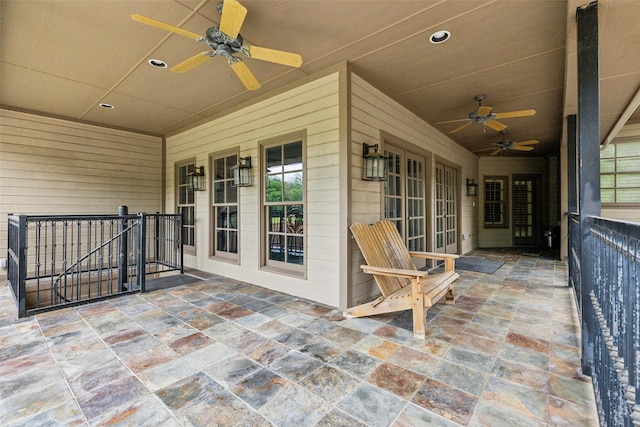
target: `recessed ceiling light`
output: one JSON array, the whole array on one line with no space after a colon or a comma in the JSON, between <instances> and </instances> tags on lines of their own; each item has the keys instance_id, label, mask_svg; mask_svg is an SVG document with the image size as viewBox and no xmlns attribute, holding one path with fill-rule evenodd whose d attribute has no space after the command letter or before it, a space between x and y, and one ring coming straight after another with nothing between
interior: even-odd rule
<instances>
[{"instance_id":1,"label":"recessed ceiling light","mask_svg":"<svg viewBox=\"0 0 640 427\"><path fill-rule=\"evenodd\" d=\"M163 61L158 59L151 59L147 62L152 66L158 68L167 68L167 64Z\"/></svg>"},{"instance_id":2,"label":"recessed ceiling light","mask_svg":"<svg viewBox=\"0 0 640 427\"><path fill-rule=\"evenodd\" d=\"M430 36L430 38L429 39L431 43L437 44L442 43L449 39L451 35L449 31L443 30L435 32Z\"/></svg>"},{"instance_id":3,"label":"recessed ceiling light","mask_svg":"<svg viewBox=\"0 0 640 427\"><path fill-rule=\"evenodd\" d=\"M106 103L100 103L99 106L106 109L114 109L115 107L114 105Z\"/></svg>"}]
</instances>

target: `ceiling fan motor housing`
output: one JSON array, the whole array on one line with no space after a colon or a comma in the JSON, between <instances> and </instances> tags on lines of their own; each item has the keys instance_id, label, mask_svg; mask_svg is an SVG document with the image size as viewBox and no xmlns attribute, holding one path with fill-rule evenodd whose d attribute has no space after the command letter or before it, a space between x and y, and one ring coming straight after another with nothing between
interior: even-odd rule
<instances>
[{"instance_id":1,"label":"ceiling fan motor housing","mask_svg":"<svg viewBox=\"0 0 640 427\"><path fill-rule=\"evenodd\" d=\"M234 39L221 32L218 26L214 26L207 29L206 34L206 42L218 55L227 57L242 51L243 40L240 34Z\"/></svg>"}]
</instances>

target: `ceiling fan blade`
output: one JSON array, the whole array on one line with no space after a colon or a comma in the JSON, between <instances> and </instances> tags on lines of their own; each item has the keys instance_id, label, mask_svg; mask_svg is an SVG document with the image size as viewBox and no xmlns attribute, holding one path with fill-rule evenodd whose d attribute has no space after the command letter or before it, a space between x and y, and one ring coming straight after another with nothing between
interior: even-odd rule
<instances>
[{"instance_id":1,"label":"ceiling fan blade","mask_svg":"<svg viewBox=\"0 0 640 427\"><path fill-rule=\"evenodd\" d=\"M496 113L495 116L496 119L514 118L532 116L536 114L536 111L532 109L528 110L524 110L516 111L501 113Z\"/></svg>"},{"instance_id":2,"label":"ceiling fan blade","mask_svg":"<svg viewBox=\"0 0 640 427\"><path fill-rule=\"evenodd\" d=\"M494 150L494 148L487 148L483 149L472 151L474 153L482 152L492 150Z\"/></svg>"},{"instance_id":3,"label":"ceiling fan blade","mask_svg":"<svg viewBox=\"0 0 640 427\"><path fill-rule=\"evenodd\" d=\"M492 111L492 107L484 106L479 106L479 107L477 111L477 115L481 117L488 116Z\"/></svg>"},{"instance_id":4,"label":"ceiling fan blade","mask_svg":"<svg viewBox=\"0 0 640 427\"><path fill-rule=\"evenodd\" d=\"M234 39L238 36L241 27L247 14L247 9L236 0L224 0L222 11L220 26L220 32L221 32Z\"/></svg>"},{"instance_id":5,"label":"ceiling fan blade","mask_svg":"<svg viewBox=\"0 0 640 427\"><path fill-rule=\"evenodd\" d=\"M500 149L498 149L496 150L491 153L490 152L490 156L493 156L501 152L502 150Z\"/></svg>"},{"instance_id":6,"label":"ceiling fan blade","mask_svg":"<svg viewBox=\"0 0 640 427\"><path fill-rule=\"evenodd\" d=\"M243 46L243 53L249 57L256 59L294 67L300 67L302 64L302 57L298 54L260 47L254 46Z\"/></svg>"},{"instance_id":7,"label":"ceiling fan blade","mask_svg":"<svg viewBox=\"0 0 640 427\"><path fill-rule=\"evenodd\" d=\"M534 150L535 147L527 146L521 146L515 145L510 148L511 149L518 151L530 151Z\"/></svg>"},{"instance_id":8,"label":"ceiling fan blade","mask_svg":"<svg viewBox=\"0 0 640 427\"><path fill-rule=\"evenodd\" d=\"M198 40L203 37L197 34L174 26L163 22L159 21L138 14L134 14L130 16L134 20L138 22L168 31L196 40Z\"/></svg>"},{"instance_id":9,"label":"ceiling fan blade","mask_svg":"<svg viewBox=\"0 0 640 427\"><path fill-rule=\"evenodd\" d=\"M483 123L487 126L499 132L507 128L507 126L501 123L494 120L490 120Z\"/></svg>"},{"instance_id":10,"label":"ceiling fan blade","mask_svg":"<svg viewBox=\"0 0 640 427\"><path fill-rule=\"evenodd\" d=\"M471 125L472 123L470 120L469 122L462 125L449 132L449 134L452 134L461 130Z\"/></svg>"},{"instance_id":11,"label":"ceiling fan blade","mask_svg":"<svg viewBox=\"0 0 640 427\"><path fill-rule=\"evenodd\" d=\"M445 121L438 122L435 124L441 124L452 123L466 121L470 121L470 119L466 118L464 119L460 119Z\"/></svg>"},{"instance_id":12,"label":"ceiling fan blade","mask_svg":"<svg viewBox=\"0 0 640 427\"><path fill-rule=\"evenodd\" d=\"M522 146L525 145L534 145L539 143L539 141L537 140L528 140L524 141L519 141L514 144Z\"/></svg>"},{"instance_id":13,"label":"ceiling fan blade","mask_svg":"<svg viewBox=\"0 0 640 427\"><path fill-rule=\"evenodd\" d=\"M257 80L253 74L249 69L245 63L240 60L230 62L230 65L235 73L245 86L249 90L256 90L261 87L260 83Z\"/></svg>"},{"instance_id":14,"label":"ceiling fan blade","mask_svg":"<svg viewBox=\"0 0 640 427\"><path fill-rule=\"evenodd\" d=\"M172 67L170 70L177 73L183 73L192 69L201 64L213 58L207 50L198 54Z\"/></svg>"}]
</instances>

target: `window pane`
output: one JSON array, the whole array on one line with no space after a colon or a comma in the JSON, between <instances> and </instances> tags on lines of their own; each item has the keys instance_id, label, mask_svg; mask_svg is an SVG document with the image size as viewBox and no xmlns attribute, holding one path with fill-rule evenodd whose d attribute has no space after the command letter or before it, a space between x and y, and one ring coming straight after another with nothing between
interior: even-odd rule
<instances>
[{"instance_id":1,"label":"window pane","mask_svg":"<svg viewBox=\"0 0 640 427\"><path fill-rule=\"evenodd\" d=\"M269 222L268 227L269 232L284 232L284 206L268 206L268 214Z\"/></svg>"},{"instance_id":2,"label":"window pane","mask_svg":"<svg viewBox=\"0 0 640 427\"><path fill-rule=\"evenodd\" d=\"M281 146L275 146L277 147L266 148L266 167L269 173L274 173L281 172L282 160L282 151Z\"/></svg>"},{"instance_id":3,"label":"window pane","mask_svg":"<svg viewBox=\"0 0 640 427\"><path fill-rule=\"evenodd\" d=\"M226 184L226 198L225 202L228 203L237 203L237 188L232 186L232 181L227 179Z\"/></svg>"},{"instance_id":4,"label":"window pane","mask_svg":"<svg viewBox=\"0 0 640 427\"><path fill-rule=\"evenodd\" d=\"M180 186L178 192L179 192L178 199L178 203L181 204L185 204L187 200L187 190L186 186Z\"/></svg>"},{"instance_id":5,"label":"window pane","mask_svg":"<svg viewBox=\"0 0 640 427\"><path fill-rule=\"evenodd\" d=\"M615 191L611 189L607 190L602 190L601 193L601 202L604 203L614 203L615 201Z\"/></svg>"},{"instance_id":6,"label":"window pane","mask_svg":"<svg viewBox=\"0 0 640 427\"><path fill-rule=\"evenodd\" d=\"M304 226L303 205L294 205L287 208L287 233L303 234L304 230Z\"/></svg>"},{"instance_id":7,"label":"window pane","mask_svg":"<svg viewBox=\"0 0 640 427\"><path fill-rule=\"evenodd\" d=\"M289 171L294 170L298 170L302 169L302 142L294 142L296 143L284 144L284 162L285 170Z\"/></svg>"},{"instance_id":8,"label":"window pane","mask_svg":"<svg viewBox=\"0 0 640 427\"><path fill-rule=\"evenodd\" d=\"M284 201L302 201L303 197L302 172L296 172L292 173L285 173L284 176Z\"/></svg>"},{"instance_id":9,"label":"window pane","mask_svg":"<svg viewBox=\"0 0 640 427\"><path fill-rule=\"evenodd\" d=\"M631 142L617 143L615 144L618 158L623 157L636 156L640 156L640 141L635 142Z\"/></svg>"},{"instance_id":10,"label":"window pane","mask_svg":"<svg viewBox=\"0 0 640 427\"><path fill-rule=\"evenodd\" d=\"M601 188L605 189L610 188L615 188L615 181L614 176L616 175L608 174L606 175L601 175L600 179L601 183Z\"/></svg>"},{"instance_id":11,"label":"window pane","mask_svg":"<svg viewBox=\"0 0 640 427\"><path fill-rule=\"evenodd\" d=\"M616 172L640 172L640 157L630 157L626 158L621 158L623 159L618 158L616 162Z\"/></svg>"},{"instance_id":12,"label":"window pane","mask_svg":"<svg viewBox=\"0 0 640 427\"><path fill-rule=\"evenodd\" d=\"M281 175L270 175L266 177L266 189L265 196L266 202L279 202L283 201L282 194L282 186Z\"/></svg>"},{"instance_id":13,"label":"window pane","mask_svg":"<svg viewBox=\"0 0 640 427\"><path fill-rule=\"evenodd\" d=\"M220 180L224 179L225 175L225 163L223 158L218 158L214 163L214 179L216 180Z\"/></svg>"},{"instance_id":14,"label":"window pane","mask_svg":"<svg viewBox=\"0 0 640 427\"><path fill-rule=\"evenodd\" d=\"M219 181L221 182L216 182L214 185L214 203L224 203L224 181Z\"/></svg>"},{"instance_id":15,"label":"window pane","mask_svg":"<svg viewBox=\"0 0 640 427\"><path fill-rule=\"evenodd\" d=\"M640 188L630 188L626 189L618 189L616 192L616 198L617 198L616 202L625 203L636 203L640 202L639 197L640 192Z\"/></svg>"},{"instance_id":16,"label":"window pane","mask_svg":"<svg viewBox=\"0 0 640 427\"><path fill-rule=\"evenodd\" d=\"M612 159L604 159L600 161L601 172L606 173L615 171L614 169L615 161Z\"/></svg>"},{"instance_id":17,"label":"window pane","mask_svg":"<svg viewBox=\"0 0 640 427\"><path fill-rule=\"evenodd\" d=\"M601 159L610 158L614 158L615 156L615 144L609 144L606 149L601 151L600 154Z\"/></svg>"},{"instance_id":18,"label":"window pane","mask_svg":"<svg viewBox=\"0 0 640 427\"><path fill-rule=\"evenodd\" d=\"M640 173L636 174L620 174L616 175L617 187L618 189L623 188L627 188L631 187L640 188ZM640 194L639 192L636 202L640 202Z\"/></svg>"},{"instance_id":19,"label":"window pane","mask_svg":"<svg viewBox=\"0 0 640 427\"><path fill-rule=\"evenodd\" d=\"M227 228L228 226L228 214L227 207L217 207L216 210L216 228Z\"/></svg>"},{"instance_id":20,"label":"window pane","mask_svg":"<svg viewBox=\"0 0 640 427\"><path fill-rule=\"evenodd\" d=\"M187 168L186 166L182 166L178 168L178 172L179 178L178 176L178 181L180 185L188 183L187 182Z\"/></svg>"},{"instance_id":21,"label":"window pane","mask_svg":"<svg viewBox=\"0 0 640 427\"><path fill-rule=\"evenodd\" d=\"M238 235L237 231L229 231L228 236L228 252L236 254L238 253L237 243Z\"/></svg>"},{"instance_id":22,"label":"window pane","mask_svg":"<svg viewBox=\"0 0 640 427\"><path fill-rule=\"evenodd\" d=\"M227 226L231 229L237 230L238 226L238 210L237 206L229 206L228 209L229 221L229 225Z\"/></svg>"},{"instance_id":23,"label":"window pane","mask_svg":"<svg viewBox=\"0 0 640 427\"><path fill-rule=\"evenodd\" d=\"M218 251L227 252L227 244L228 240L227 236L228 234L226 230L218 230L216 233L216 250Z\"/></svg>"},{"instance_id":24,"label":"window pane","mask_svg":"<svg viewBox=\"0 0 640 427\"><path fill-rule=\"evenodd\" d=\"M228 156L226 159L225 176L224 174L225 179L232 179L231 167L237 164L238 160L236 155L231 155L233 156Z\"/></svg>"}]
</instances>

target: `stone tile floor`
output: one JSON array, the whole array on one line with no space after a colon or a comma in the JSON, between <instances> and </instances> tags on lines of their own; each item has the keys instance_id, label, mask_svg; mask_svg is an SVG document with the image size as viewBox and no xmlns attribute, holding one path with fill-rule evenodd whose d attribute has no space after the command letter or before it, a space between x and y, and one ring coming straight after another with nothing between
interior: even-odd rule
<instances>
[{"instance_id":1,"label":"stone tile floor","mask_svg":"<svg viewBox=\"0 0 640 427\"><path fill-rule=\"evenodd\" d=\"M50 312L19 320L5 280L0 286L0 426L37 425L264 426L591 426L598 425L590 379L579 374L579 328L572 292L567 286L567 263L507 250L488 252L479 250L470 255L506 262L494 275L460 270L456 306L438 305L429 310L426 342L412 338L410 312L356 319L345 319L339 310L220 276L206 275L205 280L192 284Z\"/></svg>"}]
</instances>

